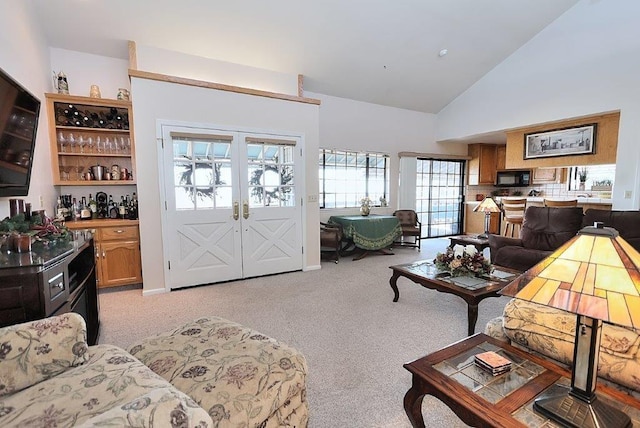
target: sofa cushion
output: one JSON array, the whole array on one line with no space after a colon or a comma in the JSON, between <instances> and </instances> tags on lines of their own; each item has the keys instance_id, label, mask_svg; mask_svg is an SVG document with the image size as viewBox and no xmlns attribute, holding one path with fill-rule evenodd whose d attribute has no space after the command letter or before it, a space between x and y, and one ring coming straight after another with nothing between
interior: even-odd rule
<instances>
[{"instance_id":1,"label":"sofa cushion","mask_svg":"<svg viewBox=\"0 0 640 428\"><path fill-rule=\"evenodd\" d=\"M583 221L583 226L593 226L594 222L602 222L607 227L611 227L617 230L622 238L631 245L638 251L640 251L640 211L613 211L593 209L588 209L585 213Z\"/></svg>"},{"instance_id":2,"label":"sofa cushion","mask_svg":"<svg viewBox=\"0 0 640 428\"><path fill-rule=\"evenodd\" d=\"M305 427L308 414L306 399L306 380L307 364L303 355L295 349L239 324L218 317L209 317L196 320L171 331L151 337L131 346L130 352L158 374L191 397L209 413L217 427L258 426L287 426L285 420L295 420Z\"/></svg>"},{"instance_id":3,"label":"sofa cushion","mask_svg":"<svg viewBox=\"0 0 640 428\"><path fill-rule=\"evenodd\" d=\"M576 235L582 226L583 215L582 208L577 207L563 208L538 207L532 206L527 208L522 226L521 239L525 248L546 251L552 251L558 248L563 244Z\"/></svg>"},{"instance_id":4,"label":"sofa cushion","mask_svg":"<svg viewBox=\"0 0 640 428\"><path fill-rule=\"evenodd\" d=\"M496 264L523 272L535 265L550 255L553 251L545 251L514 246L506 246L497 250L495 256Z\"/></svg>"},{"instance_id":5,"label":"sofa cushion","mask_svg":"<svg viewBox=\"0 0 640 428\"><path fill-rule=\"evenodd\" d=\"M71 312L66 314L6 327L0 329L0 396L11 394L50 378L86 362L88 358L86 336L86 325L82 316Z\"/></svg>"},{"instance_id":6,"label":"sofa cushion","mask_svg":"<svg viewBox=\"0 0 640 428\"><path fill-rule=\"evenodd\" d=\"M120 348L109 345L97 345L89 348L87 363L71 369L14 394L4 396L0 404L0 427L13 427L73 426L85 424L94 425L90 420L94 418L96 423L108 426L182 426L186 427L213 426L209 415L186 395L179 391L132 356Z\"/></svg>"}]
</instances>

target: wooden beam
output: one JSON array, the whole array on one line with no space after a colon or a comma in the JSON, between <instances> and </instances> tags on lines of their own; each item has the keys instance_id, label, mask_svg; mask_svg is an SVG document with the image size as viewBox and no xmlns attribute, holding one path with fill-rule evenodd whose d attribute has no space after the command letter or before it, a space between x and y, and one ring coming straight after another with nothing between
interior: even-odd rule
<instances>
[{"instance_id":1,"label":"wooden beam","mask_svg":"<svg viewBox=\"0 0 640 428\"><path fill-rule=\"evenodd\" d=\"M136 70L137 70L137 54L136 43L133 41L128 41L129 61L129 69Z\"/></svg>"},{"instance_id":2,"label":"wooden beam","mask_svg":"<svg viewBox=\"0 0 640 428\"><path fill-rule=\"evenodd\" d=\"M308 98L272 92L235 86L187 78L156 73L137 70L129 69L129 76L134 77L158 81L185 85L225 91L270 98L316 105L320 105L321 101L317 99Z\"/></svg>"}]
</instances>

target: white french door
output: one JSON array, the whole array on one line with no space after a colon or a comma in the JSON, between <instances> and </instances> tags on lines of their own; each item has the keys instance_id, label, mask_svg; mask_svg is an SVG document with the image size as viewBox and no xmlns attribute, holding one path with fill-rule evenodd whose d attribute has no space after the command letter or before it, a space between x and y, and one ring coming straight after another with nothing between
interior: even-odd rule
<instances>
[{"instance_id":1,"label":"white french door","mask_svg":"<svg viewBox=\"0 0 640 428\"><path fill-rule=\"evenodd\" d=\"M163 148L162 158L166 204L166 214L163 218L165 254L168 259L168 282L170 289L302 269L301 202L295 177L301 161L300 138L280 135L225 131L209 128L162 125Z\"/></svg>"}]
</instances>

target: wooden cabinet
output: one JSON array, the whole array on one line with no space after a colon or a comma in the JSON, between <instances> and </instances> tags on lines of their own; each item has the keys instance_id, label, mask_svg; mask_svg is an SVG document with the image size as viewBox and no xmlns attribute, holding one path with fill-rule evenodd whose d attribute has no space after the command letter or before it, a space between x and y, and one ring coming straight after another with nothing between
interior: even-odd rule
<instances>
[{"instance_id":1,"label":"wooden cabinet","mask_svg":"<svg viewBox=\"0 0 640 428\"><path fill-rule=\"evenodd\" d=\"M115 185L135 185L135 154L132 129L131 102L127 101L83 97L55 94L46 94L51 150L53 181L54 185L94 186ZM86 173L90 171L90 167L95 165L105 166L109 171L112 165L117 165L120 169L125 168L130 175L116 177L106 180L87 179Z\"/></svg>"},{"instance_id":2,"label":"wooden cabinet","mask_svg":"<svg viewBox=\"0 0 640 428\"><path fill-rule=\"evenodd\" d=\"M142 283L141 259L138 222L133 220L87 220L89 221L68 222L67 226L71 229L95 229L96 253L95 251L98 281L98 287L102 288Z\"/></svg>"},{"instance_id":3,"label":"wooden cabinet","mask_svg":"<svg viewBox=\"0 0 640 428\"><path fill-rule=\"evenodd\" d=\"M494 185L496 180L496 171L499 169L504 169L506 156L506 147L503 145L487 144L472 144L468 146L468 153L471 158L468 163L468 185Z\"/></svg>"},{"instance_id":4,"label":"wooden cabinet","mask_svg":"<svg viewBox=\"0 0 640 428\"><path fill-rule=\"evenodd\" d=\"M532 184L561 183L566 181L566 168L534 168L533 171L532 180Z\"/></svg>"},{"instance_id":5,"label":"wooden cabinet","mask_svg":"<svg viewBox=\"0 0 640 428\"><path fill-rule=\"evenodd\" d=\"M89 238L72 242L66 245L60 244L51 249L34 250L30 253L0 253L0 326L6 326L70 312L80 313L85 319L87 328L87 340L90 345L96 345L99 331L99 308L97 296L94 254L94 242Z\"/></svg>"}]
</instances>

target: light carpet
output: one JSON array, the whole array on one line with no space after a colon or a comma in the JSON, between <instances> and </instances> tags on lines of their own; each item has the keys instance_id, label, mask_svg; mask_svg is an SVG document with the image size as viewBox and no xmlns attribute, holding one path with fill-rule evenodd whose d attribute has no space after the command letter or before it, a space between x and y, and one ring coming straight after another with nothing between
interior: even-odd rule
<instances>
[{"instance_id":1,"label":"light carpet","mask_svg":"<svg viewBox=\"0 0 640 428\"><path fill-rule=\"evenodd\" d=\"M358 261L343 256L338 264L323 261L321 271L296 272L184 289L164 294L142 297L141 290L132 288L101 290L99 297L101 325L100 343L114 344L125 348L134 342L153 334L165 331L198 317L214 315L238 322L295 347L305 355L309 365L308 394L311 428L340 427L411 427L403 408L403 398L411 383L411 375L403 368L404 364L466 337L467 331L467 305L461 298L424 288L403 277L398 280L400 299L395 304L389 282L391 274L389 266L433 257L448 245L448 239L423 240L421 252L408 248L396 248L393 256L372 255ZM427 395L422 403L426 427L466 427L441 401ZM476 331L482 331L487 321L501 314L508 297L486 299L480 304Z\"/></svg>"}]
</instances>

